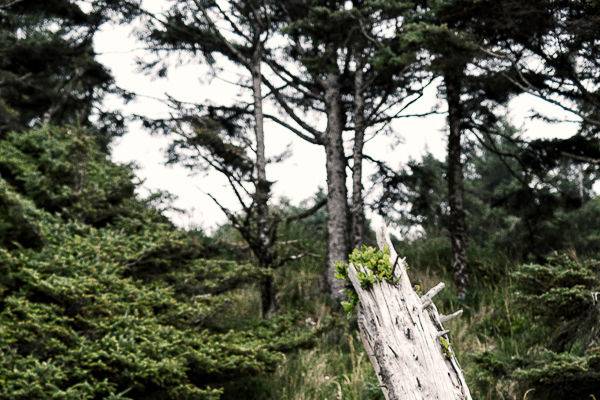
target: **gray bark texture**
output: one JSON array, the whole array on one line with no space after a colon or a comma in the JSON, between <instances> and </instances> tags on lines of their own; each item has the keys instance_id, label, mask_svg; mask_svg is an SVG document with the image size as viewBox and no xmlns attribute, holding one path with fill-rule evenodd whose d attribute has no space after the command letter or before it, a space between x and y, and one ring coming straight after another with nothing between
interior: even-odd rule
<instances>
[{"instance_id":1,"label":"gray bark texture","mask_svg":"<svg viewBox=\"0 0 600 400\"><path fill-rule=\"evenodd\" d=\"M270 196L270 186L266 174L266 165L263 104L261 63L262 59L260 46L256 51L252 60L251 67L256 146L256 162L255 166L256 180L254 199L256 203L256 236L258 243L254 251L262 268L271 268L273 263L273 248L269 233L269 214L268 203ZM272 276L264 277L261 287L261 310L263 317L270 315L275 309L275 295Z\"/></svg>"},{"instance_id":2,"label":"gray bark texture","mask_svg":"<svg viewBox=\"0 0 600 400\"><path fill-rule=\"evenodd\" d=\"M454 273L454 278L460 300L464 299L467 290L468 278L467 255L466 257L467 243L466 224L463 198L464 186L463 164L461 159L462 155L462 147L461 143L462 131L461 121L462 117L462 106L460 100L460 82L454 77L446 75L445 79L446 93L448 108L448 121L449 131L447 155L447 169L448 201L450 210L449 223L449 229L452 251L452 265Z\"/></svg>"},{"instance_id":3,"label":"gray bark texture","mask_svg":"<svg viewBox=\"0 0 600 400\"><path fill-rule=\"evenodd\" d=\"M266 173L265 139L264 134L264 118L263 111L261 62L260 57L253 62L252 69L253 95L256 144L256 177L257 181L255 194L256 198L258 212L258 225L262 241L266 239L266 234L268 214L269 184L267 180Z\"/></svg>"},{"instance_id":4,"label":"gray bark texture","mask_svg":"<svg viewBox=\"0 0 600 400\"><path fill-rule=\"evenodd\" d=\"M359 297L358 324L362 341L370 360L373 365L386 400L471 400L471 396L460 368L449 343L447 333L442 323L460 315L462 311L446 316L441 316L431 299L445 287L442 282L421 297L415 292L408 277L405 261L398 258L392 244L386 227L382 226L377 233L379 247L383 249L387 246L390 250L391 263L395 266L394 274L399 279L397 285L386 282L376 283L369 289L363 289L360 284L355 266L349 265L349 278Z\"/></svg>"},{"instance_id":5,"label":"gray bark texture","mask_svg":"<svg viewBox=\"0 0 600 400\"><path fill-rule=\"evenodd\" d=\"M342 281L335 278L336 269L335 264L339 261L346 262L349 252L348 203L346 181L346 161L344 151L342 134L344 125L341 101L341 94L337 74L329 73L323 82L325 93L325 102L327 110L327 125L325 139L327 182L327 209L328 213L327 228L328 240L326 281L331 295L334 300L342 299L344 285Z\"/></svg>"},{"instance_id":6,"label":"gray bark texture","mask_svg":"<svg viewBox=\"0 0 600 400\"><path fill-rule=\"evenodd\" d=\"M362 246L364 239L364 227L365 223L363 195L362 174L362 169L365 127L365 114L364 81L362 65L358 65L356 69L354 87L355 91L354 98L354 121L355 129L353 150L352 181L352 199L351 208L352 230L352 246L356 248Z\"/></svg>"}]
</instances>

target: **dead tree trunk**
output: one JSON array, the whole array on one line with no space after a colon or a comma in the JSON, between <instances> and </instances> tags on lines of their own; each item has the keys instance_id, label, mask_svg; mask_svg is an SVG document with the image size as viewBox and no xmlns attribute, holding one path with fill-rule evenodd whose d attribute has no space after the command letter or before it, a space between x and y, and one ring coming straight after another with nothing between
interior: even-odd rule
<instances>
[{"instance_id":1,"label":"dead tree trunk","mask_svg":"<svg viewBox=\"0 0 600 400\"><path fill-rule=\"evenodd\" d=\"M393 247L385 226L378 231L378 244L381 249L389 248L392 265L395 265L394 275L399 279L395 285L387 282L376 283L369 289L361 288L356 269L361 267L350 266L348 272L350 280L359 297L358 324L362 341L376 372L386 400L471 400L471 396L460 368L448 341L448 332L443 328L443 323L461 314L462 310L448 316L440 315L432 301L433 297L443 289L444 284L440 283L421 297L415 292L408 277L404 260L399 259Z\"/></svg>"}]
</instances>

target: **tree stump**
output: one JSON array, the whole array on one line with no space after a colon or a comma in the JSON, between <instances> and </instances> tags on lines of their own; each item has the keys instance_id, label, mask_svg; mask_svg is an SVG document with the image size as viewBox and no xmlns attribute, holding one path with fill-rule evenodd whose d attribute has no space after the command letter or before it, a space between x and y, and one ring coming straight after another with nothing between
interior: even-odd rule
<instances>
[{"instance_id":1,"label":"tree stump","mask_svg":"<svg viewBox=\"0 0 600 400\"><path fill-rule=\"evenodd\" d=\"M378 232L378 245L383 250L388 247L397 283L393 284L385 281L380 282L367 289L362 288L357 275L358 266L348 265L348 276L359 297L358 316L358 323L361 339L377 375L386 400L471 400L471 396L459 365L449 344L448 331L443 328L443 323L461 314L462 310L447 316L440 315L432 300L444 287L443 282L437 285L422 296L418 295L413 288L408 276L405 261L396 254L385 225Z\"/></svg>"}]
</instances>

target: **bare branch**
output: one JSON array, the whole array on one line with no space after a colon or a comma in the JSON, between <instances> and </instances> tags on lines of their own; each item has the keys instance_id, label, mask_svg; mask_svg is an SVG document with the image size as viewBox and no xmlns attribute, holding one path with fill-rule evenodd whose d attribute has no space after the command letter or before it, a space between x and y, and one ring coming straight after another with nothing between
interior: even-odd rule
<instances>
[{"instance_id":1,"label":"bare branch","mask_svg":"<svg viewBox=\"0 0 600 400\"><path fill-rule=\"evenodd\" d=\"M322 141L322 133L313 127L308 124L299 116L298 116L294 110L283 97L277 88L268 80L263 78L263 81L275 97L278 103L294 121L301 127L313 136L316 141Z\"/></svg>"},{"instance_id":2,"label":"bare branch","mask_svg":"<svg viewBox=\"0 0 600 400\"><path fill-rule=\"evenodd\" d=\"M318 145L322 145L323 141L319 138L312 137L305 134L300 130L296 128L279 118L271 114L264 114L264 117L273 121L305 140L313 144Z\"/></svg>"},{"instance_id":3,"label":"bare branch","mask_svg":"<svg viewBox=\"0 0 600 400\"><path fill-rule=\"evenodd\" d=\"M451 321L451 320L459 317L463 314L463 310L461 309L449 315L440 315L440 321L441 323L445 323Z\"/></svg>"},{"instance_id":4,"label":"bare branch","mask_svg":"<svg viewBox=\"0 0 600 400\"><path fill-rule=\"evenodd\" d=\"M14 0L10 1L6 2L8 3L0 4L0 9L4 9L12 7L12 6L24 1L25 0Z\"/></svg>"},{"instance_id":5,"label":"bare branch","mask_svg":"<svg viewBox=\"0 0 600 400\"><path fill-rule=\"evenodd\" d=\"M445 282L441 282L429 290L426 294L421 297L422 307L424 309L428 307L432 304L432 300L434 296L435 296L445 288Z\"/></svg>"},{"instance_id":6,"label":"bare branch","mask_svg":"<svg viewBox=\"0 0 600 400\"><path fill-rule=\"evenodd\" d=\"M284 220L285 223L289 223L289 222L303 219L308 217L312 215L318 211L320 209L327 204L327 199L325 198L316 203L314 206L297 214L286 217Z\"/></svg>"}]
</instances>

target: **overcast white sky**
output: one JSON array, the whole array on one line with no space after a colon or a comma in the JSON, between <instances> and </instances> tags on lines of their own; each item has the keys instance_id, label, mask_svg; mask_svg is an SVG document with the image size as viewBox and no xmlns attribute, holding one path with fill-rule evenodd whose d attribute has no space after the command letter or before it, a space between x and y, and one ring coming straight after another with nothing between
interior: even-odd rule
<instances>
[{"instance_id":1,"label":"overcast white sky","mask_svg":"<svg viewBox=\"0 0 600 400\"><path fill-rule=\"evenodd\" d=\"M200 226L209 230L226 220L224 215L205 193L209 192L229 206L235 206L234 198L223 179L215 173L190 175L190 171L180 167L164 166L164 151L168 141L165 137L153 136L138 124L134 123L129 126L129 132L114 143L112 155L116 162L135 162L139 167L137 174L143 181L142 190L164 189L179 197L174 205L185 210L185 214L170 214L171 218L181 227ZM96 37L96 49L99 54L99 60L111 69L119 86L136 93L151 97L164 98L166 93L180 100L201 103L207 101L217 104L234 103L240 94L236 88L220 79L211 79L209 70L198 63L172 69L166 79L154 79L136 70L135 59L144 56L143 45L133 37L131 27L106 25ZM283 163L269 166L268 177L275 182L273 189L275 196L288 198L297 203L312 196L319 187L325 187L325 161L323 148L310 144L272 123L266 123L266 144L268 155L278 154L290 143L293 155ZM418 159L428 150L440 158L444 157L445 141L445 115L436 115L423 118L402 119L392 124L397 137L392 138L381 135L368 143L365 148L366 152L375 158L387 161L393 167L399 167L410 159ZM574 133L577 126L570 124L551 125L527 118L532 108L554 117L566 114L560 109L526 95L514 99L509 106L509 119L517 126L522 126L529 136L566 137ZM158 117L166 114L167 108L162 103L147 97L141 97L125 107L108 99L110 105L124 108L126 113L136 113ZM409 112L421 112L429 109L438 102L436 87L431 87L421 101ZM145 9L159 12L168 2L164 0L144 0ZM365 187L367 191L372 189L368 178L373 169L367 163L365 174ZM218 77L236 81L236 71L226 71ZM398 144L398 135L402 141Z\"/></svg>"}]
</instances>

